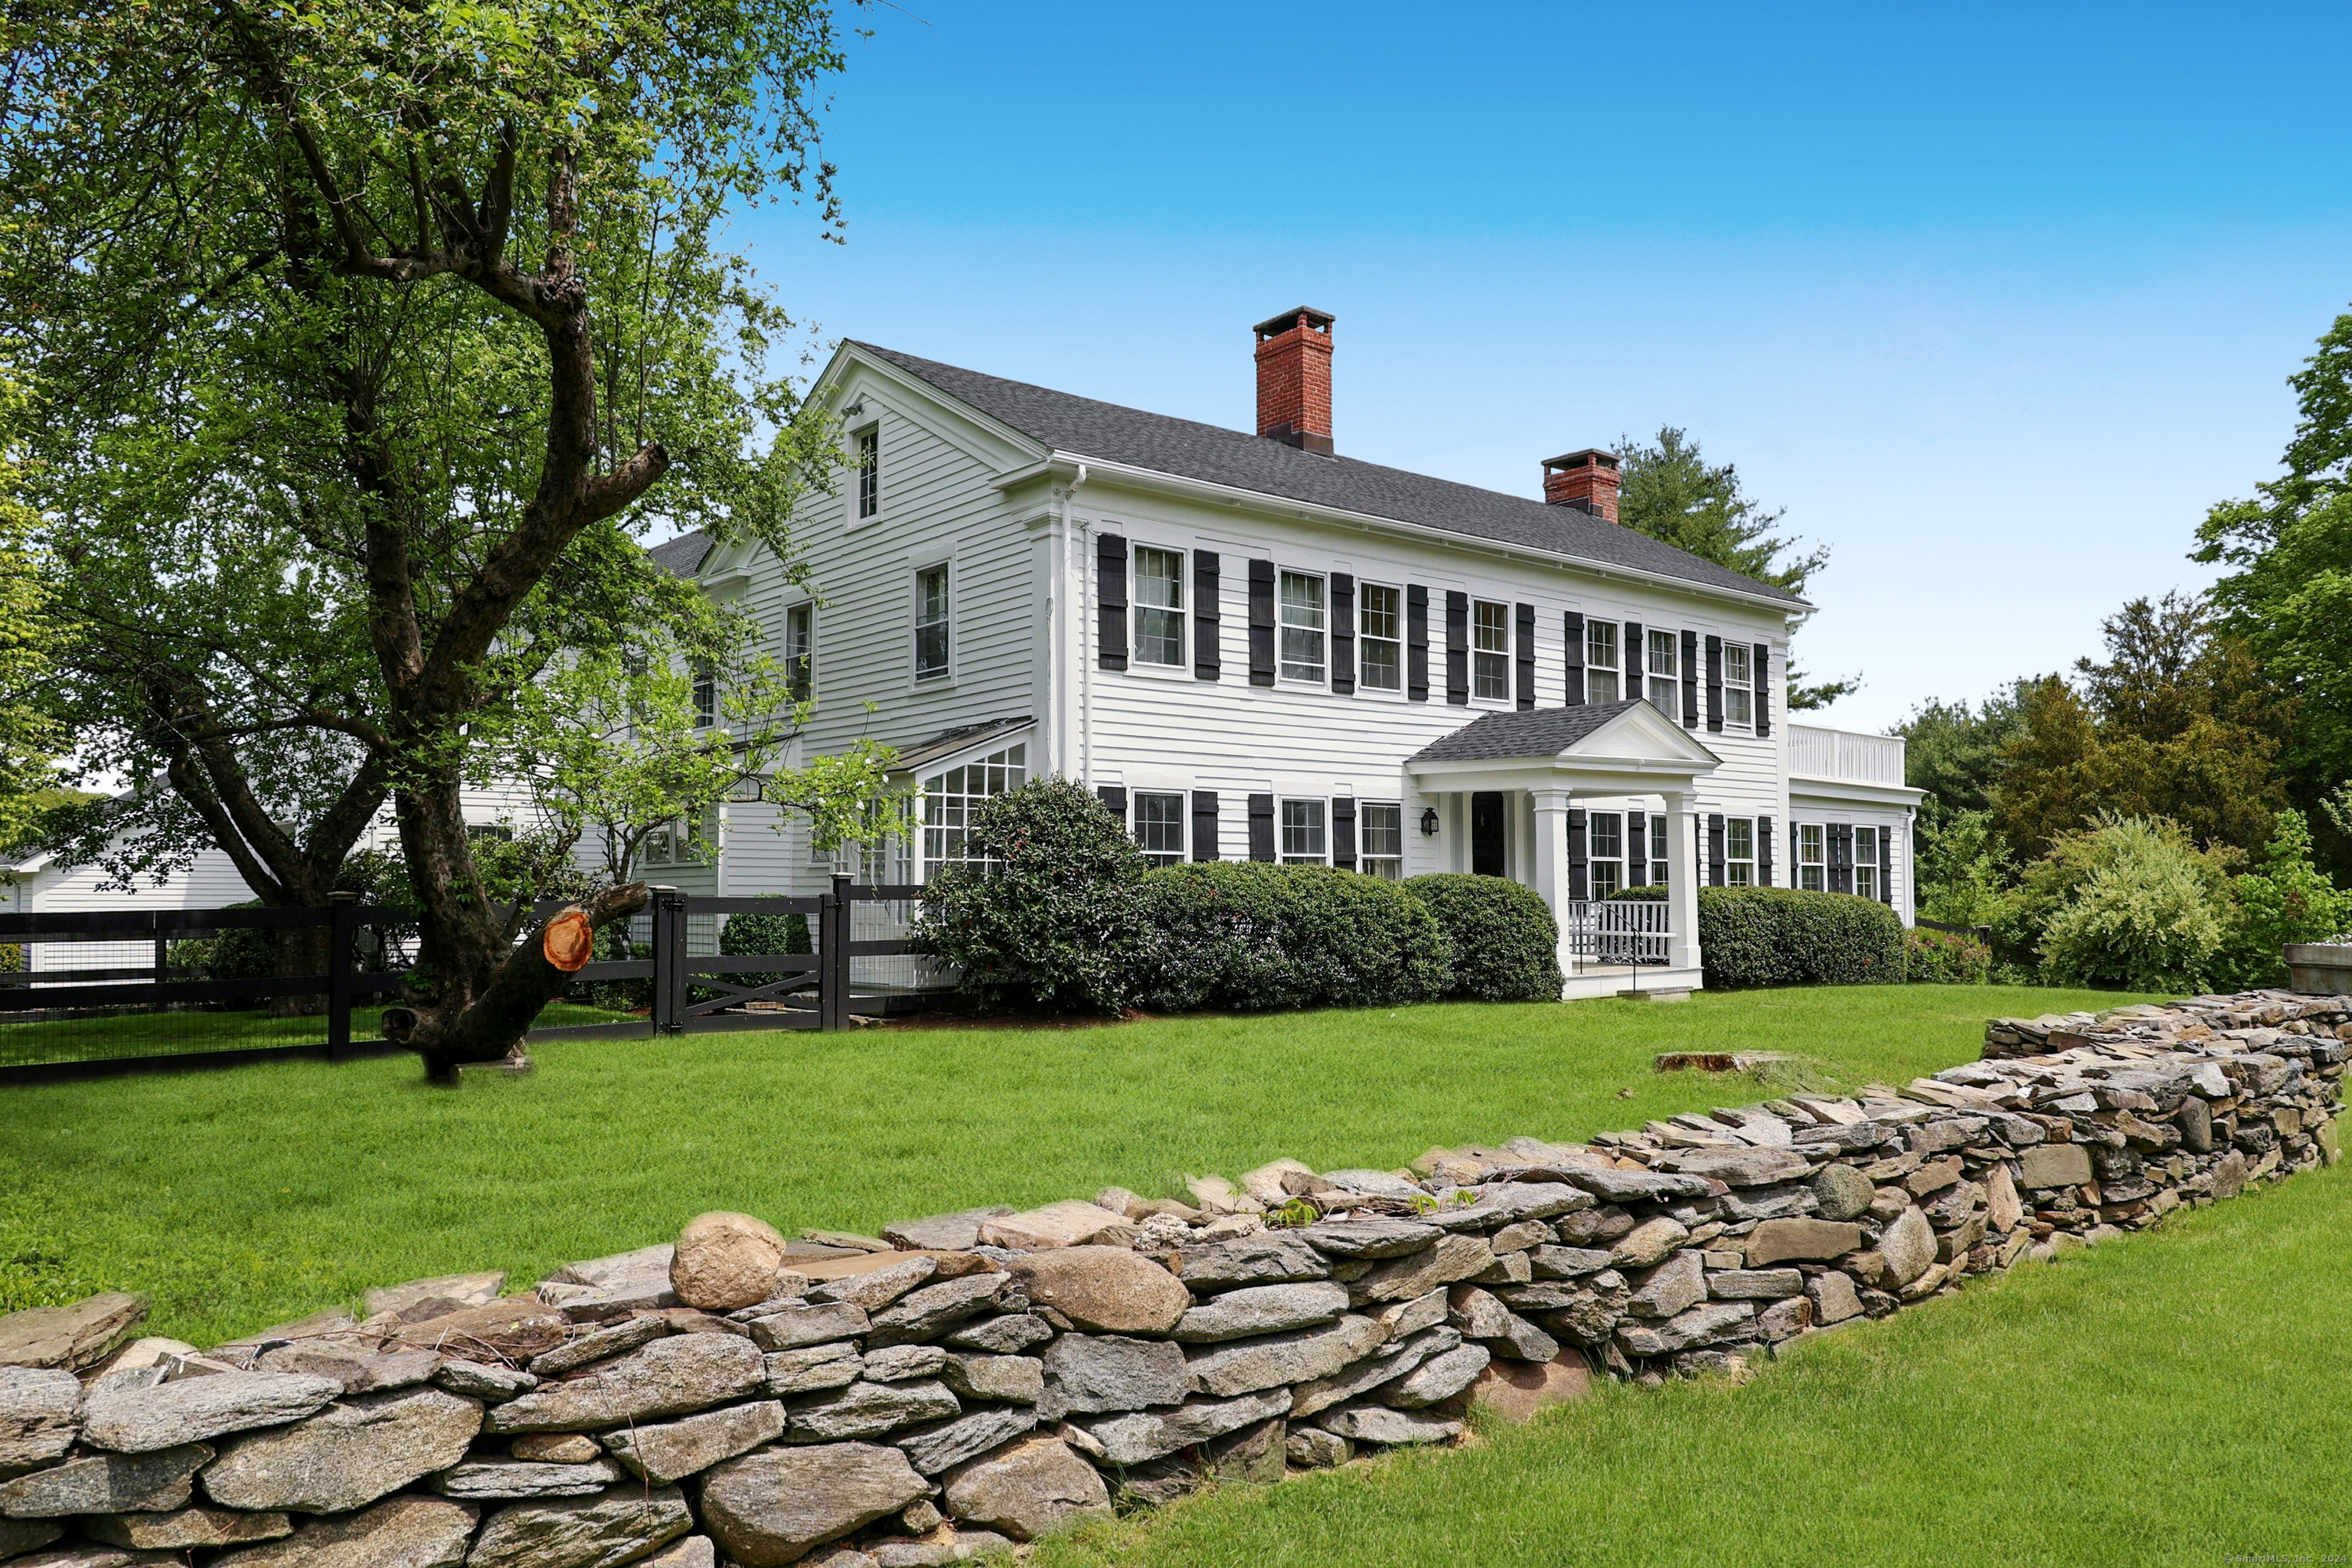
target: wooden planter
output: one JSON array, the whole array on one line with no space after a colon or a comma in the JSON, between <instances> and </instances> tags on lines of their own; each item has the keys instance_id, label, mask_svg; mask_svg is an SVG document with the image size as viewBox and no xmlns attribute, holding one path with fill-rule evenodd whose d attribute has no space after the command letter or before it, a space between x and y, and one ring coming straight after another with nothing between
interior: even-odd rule
<instances>
[{"instance_id":1,"label":"wooden planter","mask_svg":"<svg viewBox=\"0 0 2352 1568\"><path fill-rule=\"evenodd\" d=\"M2284 955L2289 970L2289 989L2297 994L2324 995L2352 994L2352 943L2302 943L2285 945Z\"/></svg>"}]
</instances>

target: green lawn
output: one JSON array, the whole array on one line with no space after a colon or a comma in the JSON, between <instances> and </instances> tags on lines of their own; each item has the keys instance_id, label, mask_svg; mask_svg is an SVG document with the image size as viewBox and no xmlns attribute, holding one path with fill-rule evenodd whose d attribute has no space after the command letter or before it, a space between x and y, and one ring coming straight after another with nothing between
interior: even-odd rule
<instances>
[{"instance_id":1,"label":"green lawn","mask_svg":"<svg viewBox=\"0 0 2352 1568\"><path fill-rule=\"evenodd\" d=\"M162 1014L127 1010L108 1016L79 1016L62 1019L0 1024L0 1066L325 1044L327 1018L323 1014L277 1017L261 1009L205 1011L180 1008ZM551 1004L538 1021L541 1027L600 1023L620 1018L625 1015L567 1003ZM352 1007L352 1028L353 1040L381 1039L382 1005Z\"/></svg>"},{"instance_id":2,"label":"green lawn","mask_svg":"<svg viewBox=\"0 0 2352 1568\"><path fill-rule=\"evenodd\" d=\"M2118 994L1916 986L1703 994L1685 1004L1467 1005L1023 1029L925 1027L541 1044L533 1075L475 1074L454 1091L426 1088L413 1059L299 1063L7 1090L0 1117L0 1307L20 1307L110 1287L150 1290L156 1331L211 1343L406 1278L498 1266L527 1282L563 1261L667 1239L697 1211L744 1209L787 1227L858 1227L987 1202L1040 1203L1120 1185L1170 1193L1185 1172L1237 1172L1286 1153L1318 1166L1401 1164L1433 1142L1585 1135L1678 1110L1750 1101L1769 1091L1751 1081L1651 1071L1657 1051L1769 1048L1803 1054L1832 1082L1895 1081L1977 1057L1986 1016L2121 1004Z\"/></svg>"}]
</instances>

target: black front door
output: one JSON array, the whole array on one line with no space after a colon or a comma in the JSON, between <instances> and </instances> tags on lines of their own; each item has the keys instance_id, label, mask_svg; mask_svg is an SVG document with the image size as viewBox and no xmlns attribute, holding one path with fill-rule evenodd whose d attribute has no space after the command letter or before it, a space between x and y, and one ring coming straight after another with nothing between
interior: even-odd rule
<instances>
[{"instance_id":1,"label":"black front door","mask_svg":"<svg viewBox=\"0 0 2352 1568\"><path fill-rule=\"evenodd\" d=\"M1505 795L1500 792L1475 792L1471 796L1472 870L1475 874L1500 877L1506 875L1505 825Z\"/></svg>"}]
</instances>

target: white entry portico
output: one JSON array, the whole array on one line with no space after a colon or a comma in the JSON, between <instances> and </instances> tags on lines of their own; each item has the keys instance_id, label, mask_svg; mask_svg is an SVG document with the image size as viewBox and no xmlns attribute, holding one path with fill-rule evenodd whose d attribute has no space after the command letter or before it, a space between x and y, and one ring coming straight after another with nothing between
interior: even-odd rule
<instances>
[{"instance_id":1,"label":"white entry portico","mask_svg":"<svg viewBox=\"0 0 2352 1568\"><path fill-rule=\"evenodd\" d=\"M1517 877L1537 889L1559 921L1565 997L1609 994L1630 984L1643 988L1698 987L1703 965L1697 940L1696 780L1717 767L1721 760L1649 701L1634 700L1487 714L1428 746L1407 761L1405 768L1423 795L1441 800L1470 857L1459 868ZM1667 931L1607 937L1613 927L1632 923L1601 916L1588 887L1578 885L1582 856L1572 853L1583 815L1579 799L1654 801L1666 826ZM1505 855L1502 845L1509 823L1525 825L1521 852ZM1634 915L1619 904L1611 914Z\"/></svg>"}]
</instances>

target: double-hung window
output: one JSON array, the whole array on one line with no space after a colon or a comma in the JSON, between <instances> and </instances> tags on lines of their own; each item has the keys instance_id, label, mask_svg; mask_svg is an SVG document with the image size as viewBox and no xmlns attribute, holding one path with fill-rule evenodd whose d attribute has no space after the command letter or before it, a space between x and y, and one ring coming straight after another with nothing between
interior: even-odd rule
<instances>
[{"instance_id":1,"label":"double-hung window","mask_svg":"<svg viewBox=\"0 0 2352 1568\"><path fill-rule=\"evenodd\" d=\"M1507 700L1509 696L1509 649L1510 613L1507 605L1476 600L1473 605L1473 694L1478 700Z\"/></svg>"},{"instance_id":2,"label":"double-hung window","mask_svg":"<svg viewBox=\"0 0 2352 1568\"><path fill-rule=\"evenodd\" d=\"M1365 803L1359 804L1360 868L1365 874L1389 880L1402 880L1403 874L1403 836L1402 806L1399 803Z\"/></svg>"},{"instance_id":3,"label":"double-hung window","mask_svg":"<svg viewBox=\"0 0 2352 1568\"><path fill-rule=\"evenodd\" d=\"M788 607L785 613L783 653L788 695L795 703L808 700L813 690L813 604L805 602Z\"/></svg>"},{"instance_id":4,"label":"double-hung window","mask_svg":"<svg viewBox=\"0 0 2352 1568\"><path fill-rule=\"evenodd\" d=\"M1183 862L1186 797L1179 793L1138 792L1133 797L1133 835L1149 865L1155 867L1175 866Z\"/></svg>"},{"instance_id":5,"label":"double-hung window","mask_svg":"<svg viewBox=\"0 0 2352 1568\"><path fill-rule=\"evenodd\" d=\"M950 669L950 569L945 563L920 569L916 574L915 610L915 676L918 680L947 677Z\"/></svg>"},{"instance_id":6,"label":"double-hung window","mask_svg":"<svg viewBox=\"0 0 2352 1568\"><path fill-rule=\"evenodd\" d=\"M1799 888L1808 890L1824 890L1826 887L1825 832L1822 824L1798 824L1795 845Z\"/></svg>"},{"instance_id":7,"label":"double-hung window","mask_svg":"<svg viewBox=\"0 0 2352 1568\"><path fill-rule=\"evenodd\" d=\"M1664 813L1650 813L1647 819L1647 834L1649 840L1650 873L1648 880L1652 886L1666 886L1670 879L1670 862L1668 853L1669 825Z\"/></svg>"},{"instance_id":8,"label":"double-hung window","mask_svg":"<svg viewBox=\"0 0 2352 1568\"><path fill-rule=\"evenodd\" d=\"M715 672L709 665L698 665L694 669L692 684L692 699L695 729L712 728L718 721L718 696Z\"/></svg>"},{"instance_id":9,"label":"double-hung window","mask_svg":"<svg viewBox=\"0 0 2352 1568\"><path fill-rule=\"evenodd\" d=\"M1857 896L1875 900L1881 896L1881 829L1874 826L1856 826L1853 830L1854 839L1853 890Z\"/></svg>"},{"instance_id":10,"label":"double-hung window","mask_svg":"<svg viewBox=\"0 0 2352 1568\"><path fill-rule=\"evenodd\" d=\"M1755 819L1748 817L1732 817L1726 820L1725 858L1727 885L1739 887L1754 886L1756 862Z\"/></svg>"},{"instance_id":11,"label":"double-hung window","mask_svg":"<svg viewBox=\"0 0 2352 1568\"><path fill-rule=\"evenodd\" d=\"M878 515L880 498L880 468L878 428L869 428L858 433L856 438L858 476L857 482L856 515L861 521Z\"/></svg>"},{"instance_id":12,"label":"double-hung window","mask_svg":"<svg viewBox=\"0 0 2352 1568\"><path fill-rule=\"evenodd\" d=\"M1017 744L929 777L923 784L923 859L926 877L942 864L986 865L987 861L966 853L966 837L971 814L986 798L1018 787L1026 781L1025 744Z\"/></svg>"},{"instance_id":13,"label":"double-hung window","mask_svg":"<svg viewBox=\"0 0 2352 1568\"><path fill-rule=\"evenodd\" d=\"M1324 864L1328 859L1326 802L1321 799L1284 799L1280 804L1280 859L1283 864Z\"/></svg>"},{"instance_id":14,"label":"double-hung window","mask_svg":"<svg viewBox=\"0 0 2352 1568\"><path fill-rule=\"evenodd\" d=\"M1623 815L1614 812L1593 812L1588 815L1588 846L1591 899L1600 900L1610 898L1623 887L1624 832Z\"/></svg>"},{"instance_id":15,"label":"double-hung window","mask_svg":"<svg viewBox=\"0 0 2352 1568\"><path fill-rule=\"evenodd\" d=\"M1140 663L1163 666L1180 666L1184 662L1183 552L1139 545L1134 553L1135 658Z\"/></svg>"},{"instance_id":16,"label":"double-hung window","mask_svg":"<svg viewBox=\"0 0 2352 1568\"><path fill-rule=\"evenodd\" d=\"M1673 630L1652 629L1646 632L1647 654L1647 699L1670 719L1679 721L1679 679L1677 639Z\"/></svg>"},{"instance_id":17,"label":"double-hung window","mask_svg":"<svg viewBox=\"0 0 2352 1568\"><path fill-rule=\"evenodd\" d=\"M1620 644L1621 629L1617 622L1594 618L1586 622L1586 702L1593 704L1613 703L1619 700Z\"/></svg>"},{"instance_id":18,"label":"double-hung window","mask_svg":"<svg viewBox=\"0 0 2352 1568\"><path fill-rule=\"evenodd\" d=\"M1402 689L1402 591L1396 587L1366 584L1359 588L1359 613L1360 686L1368 689L1391 691Z\"/></svg>"},{"instance_id":19,"label":"double-hung window","mask_svg":"<svg viewBox=\"0 0 2352 1568\"><path fill-rule=\"evenodd\" d=\"M1752 724L1753 699L1751 675L1751 651L1748 645L1727 643L1724 648L1724 673L1727 721L1732 725L1744 727Z\"/></svg>"},{"instance_id":20,"label":"double-hung window","mask_svg":"<svg viewBox=\"0 0 2352 1568\"><path fill-rule=\"evenodd\" d=\"M1280 674L1283 679L1323 684L1326 679L1324 579L1319 575L1285 571L1279 578L1279 621Z\"/></svg>"}]
</instances>

